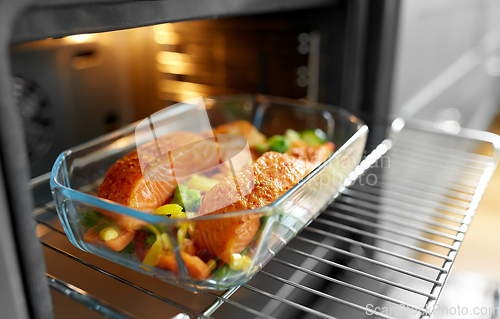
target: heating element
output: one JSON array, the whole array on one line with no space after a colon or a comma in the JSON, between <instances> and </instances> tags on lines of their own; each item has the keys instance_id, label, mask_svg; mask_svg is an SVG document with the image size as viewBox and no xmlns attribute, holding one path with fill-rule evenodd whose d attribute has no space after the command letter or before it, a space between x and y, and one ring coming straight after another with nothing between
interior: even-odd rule
<instances>
[{"instance_id":1,"label":"heating element","mask_svg":"<svg viewBox=\"0 0 500 319\"><path fill-rule=\"evenodd\" d=\"M500 138L494 134L464 129L457 133L447 133L427 123L405 123L396 119L387 139L373 149L350 176L340 196L315 220L292 240L268 265L246 284L220 293L192 293L135 272L74 248L66 239L52 202L39 205L34 213L48 268L47 278L54 292L53 297L56 315L74 314L70 317L150 318L159 315L174 318L371 318L430 318L444 288L463 239L485 189L496 167L500 148ZM33 190L49 187L46 175L31 182ZM88 185L83 191L96 192L98 181L93 185Z\"/></svg>"}]
</instances>

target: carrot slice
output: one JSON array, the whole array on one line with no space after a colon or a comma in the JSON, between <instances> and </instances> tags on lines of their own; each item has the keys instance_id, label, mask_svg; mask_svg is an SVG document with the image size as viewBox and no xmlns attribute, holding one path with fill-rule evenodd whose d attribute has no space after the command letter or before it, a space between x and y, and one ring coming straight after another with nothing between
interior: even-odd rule
<instances>
[{"instance_id":1,"label":"carrot slice","mask_svg":"<svg viewBox=\"0 0 500 319\"><path fill-rule=\"evenodd\" d=\"M121 230L116 238L110 240L104 241L97 232L94 231L95 227L99 226L101 225L97 225L89 229L88 229L84 235L84 241L88 243L94 244L96 245L103 244L116 251L120 251L124 249L133 239L135 235L135 232L130 232L124 229Z\"/></svg>"},{"instance_id":2,"label":"carrot slice","mask_svg":"<svg viewBox=\"0 0 500 319\"><path fill-rule=\"evenodd\" d=\"M210 274L210 269L207 264L203 262L200 258L196 256L192 256L186 253L181 252L181 255L190 275L193 279L203 280L207 278Z\"/></svg>"},{"instance_id":3,"label":"carrot slice","mask_svg":"<svg viewBox=\"0 0 500 319\"><path fill-rule=\"evenodd\" d=\"M202 280L206 279L210 274L210 269L200 258L196 256L192 256L185 252L181 250L181 256L187 268L190 275L193 279ZM158 267L170 270L175 273L177 273L178 269L177 263L174 254L167 255L163 254L158 257L157 265Z\"/></svg>"},{"instance_id":4,"label":"carrot slice","mask_svg":"<svg viewBox=\"0 0 500 319\"><path fill-rule=\"evenodd\" d=\"M86 231L83 238L86 243L89 243L97 245L102 243L102 239L100 237L98 232L97 234L94 230L95 226Z\"/></svg>"},{"instance_id":5,"label":"carrot slice","mask_svg":"<svg viewBox=\"0 0 500 319\"><path fill-rule=\"evenodd\" d=\"M131 232L124 229L118 233L118 237L105 241L103 241L104 244L110 248L116 251L120 251L124 249L133 239L135 235L135 232Z\"/></svg>"},{"instance_id":6,"label":"carrot slice","mask_svg":"<svg viewBox=\"0 0 500 319\"><path fill-rule=\"evenodd\" d=\"M176 255L172 254L167 255L163 254L158 257L158 258L156 266L162 268L172 271L173 273L177 273L178 269L176 261L175 256Z\"/></svg>"}]
</instances>

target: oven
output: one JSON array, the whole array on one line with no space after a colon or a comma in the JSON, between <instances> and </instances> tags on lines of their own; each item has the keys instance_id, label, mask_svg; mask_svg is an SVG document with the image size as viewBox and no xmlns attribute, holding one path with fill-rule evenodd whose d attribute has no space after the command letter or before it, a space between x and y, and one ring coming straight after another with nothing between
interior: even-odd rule
<instances>
[{"instance_id":1,"label":"oven","mask_svg":"<svg viewBox=\"0 0 500 319\"><path fill-rule=\"evenodd\" d=\"M55 0L48 2L21 1L0 3L0 77L0 182L0 255L1 308L7 318L156 318L429 318L439 301L467 229L497 164L500 145L498 136L482 131L488 127L499 106L500 46L500 6L494 1L478 1L314 0L266 1L252 0L224 1L149 1ZM50 170L59 152L123 127L171 105L198 96L253 96L257 94L337 105L360 117L371 129L362 163L350 174L337 198L258 273L247 284L221 292L190 292L81 251L70 244L58 219L49 189ZM96 192L98 184L85 185L87 191Z\"/></svg>"}]
</instances>

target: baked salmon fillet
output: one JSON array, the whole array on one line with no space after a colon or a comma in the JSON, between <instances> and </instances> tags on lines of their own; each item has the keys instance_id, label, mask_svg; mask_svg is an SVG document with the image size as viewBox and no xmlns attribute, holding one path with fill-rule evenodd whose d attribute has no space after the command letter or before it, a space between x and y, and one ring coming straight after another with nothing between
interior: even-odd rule
<instances>
[{"instance_id":1,"label":"baked salmon fillet","mask_svg":"<svg viewBox=\"0 0 500 319\"><path fill-rule=\"evenodd\" d=\"M265 135L260 132L249 122L245 120L239 120L223 124L213 129L213 135L229 134L233 134L243 136L247 140L253 160L257 159L261 155L255 151L255 147L262 144L266 143L267 139Z\"/></svg>"},{"instance_id":2,"label":"baked salmon fillet","mask_svg":"<svg viewBox=\"0 0 500 319\"><path fill-rule=\"evenodd\" d=\"M267 152L242 171L233 176L229 176L225 178L206 193L200 208L199 215L220 214L255 209L267 206L290 189L306 175L308 171L306 162L288 155L275 152ZM232 253L240 253L250 243L260 227L260 214L246 214L245 215L201 221L198 221L195 228L194 241L197 246L208 250L223 261L229 264Z\"/></svg>"},{"instance_id":3,"label":"baked salmon fillet","mask_svg":"<svg viewBox=\"0 0 500 319\"><path fill-rule=\"evenodd\" d=\"M158 153L158 148L163 149L175 149L188 144L202 140L202 137L198 134L190 132L173 132L141 146L116 162L109 168L103 181L98 189L98 197L110 200L123 205L150 213L167 202L172 196L178 183L175 179L153 180L144 177L140 161L154 161ZM115 220L123 227L129 230L133 230L140 227L134 219L122 215L114 214ZM203 161L204 157L191 154L191 158ZM139 153L141 157L139 160Z\"/></svg>"},{"instance_id":4,"label":"baked salmon fillet","mask_svg":"<svg viewBox=\"0 0 500 319\"><path fill-rule=\"evenodd\" d=\"M243 136L247 139L250 149L260 144L266 143L267 139L264 135L255 128L250 122L243 120L235 120L237 121L230 122L219 126L212 130L214 134L235 134Z\"/></svg>"},{"instance_id":5,"label":"baked salmon fillet","mask_svg":"<svg viewBox=\"0 0 500 319\"><path fill-rule=\"evenodd\" d=\"M312 146L305 144L302 140L297 142L293 143L286 153L294 157L302 160L306 162L309 172L318 166L332 155L334 151L334 144L330 142L327 142L318 146Z\"/></svg>"}]
</instances>

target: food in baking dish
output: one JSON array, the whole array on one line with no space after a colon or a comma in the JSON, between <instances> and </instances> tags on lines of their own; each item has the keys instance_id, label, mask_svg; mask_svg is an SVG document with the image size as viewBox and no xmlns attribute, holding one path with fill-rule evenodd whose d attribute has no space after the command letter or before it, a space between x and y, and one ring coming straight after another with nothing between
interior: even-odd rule
<instances>
[{"instance_id":1,"label":"food in baking dish","mask_svg":"<svg viewBox=\"0 0 500 319\"><path fill-rule=\"evenodd\" d=\"M98 190L98 196L148 213L165 216L172 219L179 218L176 229L178 252L192 278L201 280L224 275L231 271L250 271L251 261L265 224L267 216L249 213L232 217L200 220L191 219L198 216L222 214L260 208L269 205L290 189L333 153L334 145L326 140L326 134L318 129L307 130L300 133L289 129L282 135L275 135L268 139L247 121L236 121L216 127L212 133L220 137L215 152L203 135L189 132L173 132L147 143L120 159L110 167ZM80 215L80 222L86 229L84 240L88 243L107 247L113 250L131 254L146 266L168 269L174 273L178 272L177 258L170 238L162 229L135 218L102 210L93 210ZM237 172L221 159L225 134L236 134L245 137L254 160ZM178 152L170 152L167 160L159 158L155 151L160 147L183 150ZM197 167L198 173L184 176L178 172L187 167ZM209 156L219 156L217 167L205 167ZM138 153L144 158L150 156L148 167L141 167ZM173 167L173 162L180 163L182 167ZM155 174L162 178L150 178Z\"/></svg>"}]
</instances>

